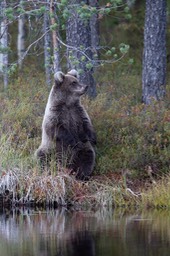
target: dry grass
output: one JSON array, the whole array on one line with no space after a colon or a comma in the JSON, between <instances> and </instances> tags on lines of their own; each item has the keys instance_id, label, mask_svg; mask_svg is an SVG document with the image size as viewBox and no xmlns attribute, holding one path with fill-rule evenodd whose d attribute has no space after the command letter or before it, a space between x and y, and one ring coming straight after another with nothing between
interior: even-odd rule
<instances>
[{"instance_id":1,"label":"dry grass","mask_svg":"<svg viewBox=\"0 0 170 256\"><path fill-rule=\"evenodd\" d=\"M127 188L108 179L103 180L102 182L97 180L93 178L90 181L86 182L77 181L73 176L69 175L68 170L59 171L57 175L49 174L45 172L41 174L36 171L38 170L30 169L26 174L23 170L17 169L12 170L1 170L0 185L0 193L6 197L7 192L10 201L13 206L17 205L30 204L34 204L36 205L41 204L53 206L55 204L63 206L73 205L77 207L90 207L103 206L105 207L135 205L139 204L140 196L134 193L131 189Z\"/></svg>"}]
</instances>

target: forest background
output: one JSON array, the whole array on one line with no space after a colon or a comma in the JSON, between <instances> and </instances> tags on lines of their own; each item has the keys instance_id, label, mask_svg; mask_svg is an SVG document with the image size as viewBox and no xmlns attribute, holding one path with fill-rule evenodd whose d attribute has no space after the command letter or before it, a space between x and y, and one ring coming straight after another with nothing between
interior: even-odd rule
<instances>
[{"instance_id":1,"label":"forest background","mask_svg":"<svg viewBox=\"0 0 170 256\"><path fill-rule=\"evenodd\" d=\"M161 101L153 100L151 104L143 104L142 99L142 67L144 35L145 1L135 1L111 1L113 2L103 1L100 4L102 10L97 17L101 49L97 43L98 51L95 55L97 66L85 61L86 76L81 79L86 79L89 74L96 91L92 90L88 96L84 97L83 102L91 118L97 133L96 161L95 176L100 181L101 177L112 180L114 187L118 180L121 188L137 190L143 186L143 180L147 179L147 183L154 183L164 175L168 175L170 167L170 113L169 104L170 100L169 69L169 50L167 46L166 95ZM1 48L1 55L9 54L5 72L4 66L1 73L0 94L0 155L1 189L3 193L6 189L12 193L13 201L19 191L19 200L23 199L26 201L31 198L52 201L61 201L65 203L68 199L68 192L56 191L56 185L51 181L61 171L55 172L55 164L51 168L51 175L47 171L43 175L34 157L34 152L40 143L42 118L50 88L53 82L53 73L60 68L65 72L69 67L66 59L70 53L60 45L60 59L61 67L55 65L58 57L58 48L55 44L54 37L58 37L55 20L55 9L49 10L51 26L49 31L53 45L53 52L49 62L44 58L45 48L51 52L52 46L43 48L45 43L44 24L44 7L40 5L35 13L27 15L25 23L25 47L18 52L17 43L19 32L18 20L13 17L13 11L10 6L6 6L6 14L9 20L8 29L8 45L6 50ZM166 42L168 47L170 38L169 25L169 15L170 1L167 1L167 33ZM63 21L61 26L62 44L70 43L65 34L66 26ZM78 193L74 186L74 198L83 198L79 195L86 193L80 184ZM46 186L34 183L39 175ZM65 180L66 174L62 174L57 182L58 187L61 187L61 179ZM72 63L76 60L72 49L73 56ZM86 59L81 55L80 58L82 62ZM61 1L64 6L68 2ZM79 67L81 63L73 63ZM26 53L23 58L18 56ZM115 2L117 7L112 8ZM27 1L32 3L37 1Z\"/></svg>"}]
</instances>

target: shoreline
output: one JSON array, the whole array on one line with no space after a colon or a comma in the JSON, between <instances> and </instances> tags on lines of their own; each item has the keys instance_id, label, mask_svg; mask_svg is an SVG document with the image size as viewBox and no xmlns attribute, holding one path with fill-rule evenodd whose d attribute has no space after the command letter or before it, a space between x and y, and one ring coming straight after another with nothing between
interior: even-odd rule
<instances>
[{"instance_id":1,"label":"shoreline","mask_svg":"<svg viewBox=\"0 0 170 256\"><path fill-rule=\"evenodd\" d=\"M131 178L122 174L114 173L106 175L96 175L90 178L90 180L85 182L79 181L72 176L68 174L68 170L64 170L55 175L53 174L38 174L34 171L31 176L31 170L25 175L17 170L13 171L1 172L3 173L0 178L0 209L5 207L9 208L22 207L47 207L51 208L64 207L68 208L71 207L75 207L76 209L101 207L126 208L136 207L143 208L170 208L170 195L169 190L170 176L168 175L154 180L153 177L148 177L144 179Z\"/></svg>"}]
</instances>

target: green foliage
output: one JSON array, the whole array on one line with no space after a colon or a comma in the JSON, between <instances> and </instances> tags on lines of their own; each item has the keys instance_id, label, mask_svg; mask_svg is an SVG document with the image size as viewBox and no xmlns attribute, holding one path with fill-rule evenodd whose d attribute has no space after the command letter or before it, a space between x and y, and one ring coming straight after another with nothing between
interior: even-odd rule
<instances>
[{"instance_id":1,"label":"green foliage","mask_svg":"<svg viewBox=\"0 0 170 256\"><path fill-rule=\"evenodd\" d=\"M67 21L73 13L76 19L82 19L84 23L88 23L91 18L98 15L98 22L103 23L104 16L115 16L115 14L124 18L130 13L130 10L122 0L113 0L108 2L96 3L96 6L92 6L85 1L80 2L76 4L72 4L67 0L62 0L56 3L53 9L55 10L51 11L50 6L50 2L46 2L38 1L34 5L32 1L21 1L14 8L14 3L11 1L9 2L5 11L5 15L9 21L8 23L9 27L10 41L10 46L12 50L10 53L9 64L10 69L8 73L11 74L15 73L16 69L12 63L16 63L17 54L16 53L16 34L17 36L16 23L20 17L28 17L25 19L26 39L26 43L25 47L30 50L23 56L26 61L31 58L39 61L40 60L36 57L41 55L43 46L43 42L41 39L39 44L38 42L42 35L43 29L43 16L45 12L49 17L49 27L51 31L56 30L63 44L61 43L62 47L60 47L60 56L63 64L65 61L65 42L66 38L65 33ZM93 67L98 66L105 63L105 59L110 63L118 60L127 53L128 49L127 44L123 46L119 49L119 47L115 48L113 40L109 40L109 44L106 39L105 44L101 43L102 46L97 49L97 53L96 57L94 55ZM83 61L88 69L92 69L92 64L87 63L87 58L83 60L83 58L80 60ZM53 18L57 21L52 26L50 18ZM8 51L8 49L0 49L1 52L4 53ZM86 49L82 49L82 53L83 52L90 55ZM101 58L101 62L97 61L97 58ZM74 64L76 67L76 63L71 63ZM92 52L95 54L95 50ZM102 45L107 45L106 47ZM110 35L113 33L109 33Z\"/></svg>"},{"instance_id":2,"label":"green foliage","mask_svg":"<svg viewBox=\"0 0 170 256\"><path fill-rule=\"evenodd\" d=\"M50 30L56 31L55 30L57 29L58 25L56 22L55 24L54 24L50 26Z\"/></svg>"},{"instance_id":3,"label":"green foliage","mask_svg":"<svg viewBox=\"0 0 170 256\"><path fill-rule=\"evenodd\" d=\"M17 68L17 64L15 63L13 64L12 64L8 70L8 74L11 75L12 75L16 72Z\"/></svg>"},{"instance_id":4,"label":"green foliage","mask_svg":"<svg viewBox=\"0 0 170 256\"><path fill-rule=\"evenodd\" d=\"M66 5L68 4L68 0L61 0L61 4Z\"/></svg>"},{"instance_id":5,"label":"green foliage","mask_svg":"<svg viewBox=\"0 0 170 256\"><path fill-rule=\"evenodd\" d=\"M10 8L6 8L4 12L6 16L10 21L14 20L13 8L9 7Z\"/></svg>"},{"instance_id":6,"label":"green foliage","mask_svg":"<svg viewBox=\"0 0 170 256\"><path fill-rule=\"evenodd\" d=\"M3 47L1 44L0 47L0 53L5 54L6 53L8 53L12 50L8 47Z\"/></svg>"},{"instance_id":7,"label":"green foliage","mask_svg":"<svg viewBox=\"0 0 170 256\"><path fill-rule=\"evenodd\" d=\"M44 78L37 73L36 76L35 72L31 79L22 77L17 79L14 83L10 85L8 90L4 96L4 92L0 94L0 106L1 110L0 119L0 137L8 138L7 143L11 151L17 152L17 155L20 156L20 160L22 163L22 159L26 157L26 158L31 156L36 146L35 146L37 135L41 133L41 123L48 92L46 86L44 82ZM2 162L5 164L5 161ZM3 156L5 157L5 153Z\"/></svg>"},{"instance_id":8,"label":"green foliage","mask_svg":"<svg viewBox=\"0 0 170 256\"><path fill-rule=\"evenodd\" d=\"M89 62L89 63L86 64L86 68L89 69L93 68L93 64Z\"/></svg>"},{"instance_id":9,"label":"green foliage","mask_svg":"<svg viewBox=\"0 0 170 256\"><path fill-rule=\"evenodd\" d=\"M41 14L45 13L46 9L46 6L41 6L39 12L39 14Z\"/></svg>"},{"instance_id":10,"label":"green foliage","mask_svg":"<svg viewBox=\"0 0 170 256\"><path fill-rule=\"evenodd\" d=\"M132 85L132 76L126 75L124 73L124 79L115 80L115 85L110 82L107 86L107 82L114 78L108 77L109 71L106 76L103 76L103 80L108 80L105 84L105 88L101 89L95 101L87 103L89 112L97 132L97 159L96 172L101 174L102 173L119 172L122 170L127 169L136 175L146 176L148 168L151 168L153 172L157 174L163 172L169 171L170 165L170 121L169 123L170 109L166 107L166 102L155 102L150 106L146 106L138 101L138 95L134 95L137 93L140 95L139 89L134 88L137 84L134 79L134 85ZM137 86L141 86L139 82Z\"/></svg>"},{"instance_id":11,"label":"green foliage","mask_svg":"<svg viewBox=\"0 0 170 256\"><path fill-rule=\"evenodd\" d=\"M17 14L22 15L23 13L24 15L26 11L25 11L21 6L17 8Z\"/></svg>"},{"instance_id":12,"label":"green foliage","mask_svg":"<svg viewBox=\"0 0 170 256\"><path fill-rule=\"evenodd\" d=\"M121 43L119 47L120 51L122 54L126 54L128 51L130 47L130 46L123 43Z\"/></svg>"},{"instance_id":13,"label":"green foliage","mask_svg":"<svg viewBox=\"0 0 170 256\"><path fill-rule=\"evenodd\" d=\"M70 13L68 9L66 8L65 8L62 13L64 19L67 20L69 17Z\"/></svg>"},{"instance_id":14,"label":"green foliage","mask_svg":"<svg viewBox=\"0 0 170 256\"><path fill-rule=\"evenodd\" d=\"M106 53L107 56L111 56L112 55L112 51L110 50L109 49Z\"/></svg>"}]
</instances>

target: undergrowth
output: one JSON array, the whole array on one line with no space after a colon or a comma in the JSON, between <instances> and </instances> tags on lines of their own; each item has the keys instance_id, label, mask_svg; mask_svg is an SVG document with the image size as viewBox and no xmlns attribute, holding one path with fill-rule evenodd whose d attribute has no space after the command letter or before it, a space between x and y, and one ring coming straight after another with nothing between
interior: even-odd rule
<instances>
[{"instance_id":1,"label":"undergrowth","mask_svg":"<svg viewBox=\"0 0 170 256\"><path fill-rule=\"evenodd\" d=\"M23 76L13 81L9 87L8 92L1 92L0 97L0 170L1 176L0 185L0 189L3 194L6 189L11 193L13 202L31 200L49 202L55 201L61 204L76 203L81 204L118 205L139 204L145 198L132 190L133 186L128 187L125 179L123 183L118 183L113 179L96 180L96 176L102 176L109 177L113 174L121 174L123 178L125 173L127 173L133 184L133 180L153 176L154 178L166 173L170 170L170 111L168 103L170 96L169 90L167 93L167 100L158 102L154 102L149 107L139 102L140 96L141 86L139 77L126 73L124 79L120 77L114 80L114 75L107 78L107 85L104 84L104 77L99 82L98 95L95 100L91 100L86 97L82 100L92 120L97 134L96 159L96 164L94 176L89 182L83 183L77 181L64 170L51 171L51 175L47 172L42 173L34 157L34 152L39 145L41 138L41 125L49 90L44 82L44 77L35 73L31 78Z\"/></svg>"},{"instance_id":2,"label":"undergrowth","mask_svg":"<svg viewBox=\"0 0 170 256\"><path fill-rule=\"evenodd\" d=\"M107 95L102 95L103 99L98 99L92 103L91 109L94 110L91 114L97 133L98 142L97 151L98 158L97 159L97 165L96 170L100 173L105 173L111 171L116 171L122 169L128 169L135 172L138 176L140 172L143 176L149 166L155 174L168 171L170 167L170 110L167 109L164 102L156 102L151 105L146 107L144 104L138 104L134 106L131 105L131 96L124 96L118 100L113 99L109 106L102 107L107 104Z\"/></svg>"}]
</instances>

